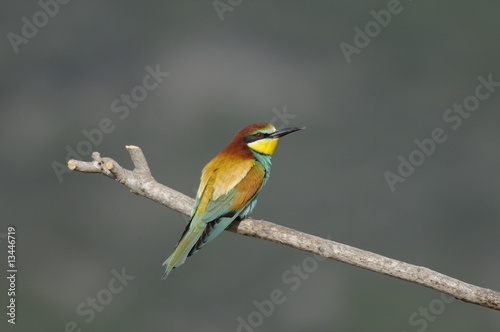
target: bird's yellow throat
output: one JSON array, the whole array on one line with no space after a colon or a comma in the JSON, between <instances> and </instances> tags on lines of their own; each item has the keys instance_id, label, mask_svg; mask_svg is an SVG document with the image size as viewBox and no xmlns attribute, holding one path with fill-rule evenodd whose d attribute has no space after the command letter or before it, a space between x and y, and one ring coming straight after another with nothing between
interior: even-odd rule
<instances>
[{"instance_id":1,"label":"bird's yellow throat","mask_svg":"<svg viewBox=\"0 0 500 332\"><path fill-rule=\"evenodd\" d=\"M278 138L272 138L270 139L264 139L252 142L247 144L251 149L259 153L267 155L272 155L276 147L278 142Z\"/></svg>"}]
</instances>

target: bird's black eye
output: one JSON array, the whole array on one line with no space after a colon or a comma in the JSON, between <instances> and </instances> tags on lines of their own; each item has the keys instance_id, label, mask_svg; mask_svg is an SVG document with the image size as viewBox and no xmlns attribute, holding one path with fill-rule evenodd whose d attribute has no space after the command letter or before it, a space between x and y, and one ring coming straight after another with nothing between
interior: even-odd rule
<instances>
[{"instance_id":1,"label":"bird's black eye","mask_svg":"<svg viewBox=\"0 0 500 332\"><path fill-rule=\"evenodd\" d=\"M257 133L253 135L255 136L255 137L259 139L264 137L264 134L260 132Z\"/></svg>"}]
</instances>

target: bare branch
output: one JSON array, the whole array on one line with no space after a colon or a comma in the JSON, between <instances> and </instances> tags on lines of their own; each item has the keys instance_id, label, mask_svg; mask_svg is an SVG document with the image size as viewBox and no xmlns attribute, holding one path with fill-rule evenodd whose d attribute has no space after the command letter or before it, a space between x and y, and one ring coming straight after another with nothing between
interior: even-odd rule
<instances>
[{"instance_id":1,"label":"bare branch","mask_svg":"<svg viewBox=\"0 0 500 332\"><path fill-rule=\"evenodd\" d=\"M494 309L500 311L500 296L499 292L469 284L434 271L427 268L410 264L356 248L351 246L325 239L265 221L248 218L240 222L236 222L229 226L226 230L239 234L267 240L312 253L372 271L415 283L444 293L463 301ZM68 169L86 173L101 173L125 185L134 193L148 198L163 205L186 215L190 213L194 200L187 196L157 182L152 176L147 162L141 149L136 146L125 146L130 154L135 168L131 171L123 168L111 158L103 158L95 151L92 156L93 161L89 162L73 160L68 160Z\"/></svg>"}]
</instances>

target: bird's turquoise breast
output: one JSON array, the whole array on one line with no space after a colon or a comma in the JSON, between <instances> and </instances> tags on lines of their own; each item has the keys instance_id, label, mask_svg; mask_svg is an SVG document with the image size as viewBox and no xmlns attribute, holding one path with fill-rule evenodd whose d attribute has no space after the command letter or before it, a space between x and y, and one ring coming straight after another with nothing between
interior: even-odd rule
<instances>
[{"instance_id":1,"label":"bird's turquoise breast","mask_svg":"<svg viewBox=\"0 0 500 332\"><path fill-rule=\"evenodd\" d=\"M253 152L256 159L259 163L261 163L264 168L265 172L264 176L264 180L261 187L265 185L266 182L270 175L271 166L272 164L271 159L271 155L267 155Z\"/></svg>"},{"instance_id":2,"label":"bird's turquoise breast","mask_svg":"<svg viewBox=\"0 0 500 332\"><path fill-rule=\"evenodd\" d=\"M266 183L270 175L271 165L271 156L258 153L254 153L256 160L263 166L264 170L263 181L260 187L253 197L249 201L246 205L240 212L238 215L242 219L248 216L252 211L255 207L257 203L259 193L262 188Z\"/></svg>"}]
</instances>

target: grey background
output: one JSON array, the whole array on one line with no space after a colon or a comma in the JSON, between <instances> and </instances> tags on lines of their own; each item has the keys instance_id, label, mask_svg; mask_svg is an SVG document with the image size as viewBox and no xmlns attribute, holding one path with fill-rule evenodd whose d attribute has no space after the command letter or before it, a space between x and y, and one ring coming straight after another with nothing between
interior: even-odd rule
<instances>
[{"instance_id":1,"label":"grey background","mask_svg":"<svg viewBox=\"0 0 500 332\"><path fill-rule=\"evenodd\" d=\"M32 18L42 7L35 1L1 3L0 69L0 137L2 144L1 234L15 224L18 238L17 331L63 331L71 320L84 331L237 331L239 317L257 319L259 331L499 331L499 312L458 301L444 303L439 292L333 261L311 263L311 255L279 245L226 232L162 281L161 263L170 255L185 225L183 216L130 192L126 188L98 174L64 173L59 182L52 163L66 164L67 146L75 149L85 138L82 131L96 129L103 118L111 119L115 129L92 148L128 167L132 166L124 145L133 144L142 147L156 180L192 196L203 166L226 145L238 129L254 122L274 120L276 125L304 126L308 129L282 139L274 155L272 175L252 216L415 264L424 266L473 284L499 290L500 214L499 91L495 91L456 131L442 119L445 111L474 92L480 75L500 82L498 1L401 1L402 10L348 64L339 46L342 41L353 45L356 25L363 29L373 18L369 11L387 9L387 1L354 2L243 1L219 17L212 2L71 1L60 8L16 54L7 36L11 32L21 35L22 17ZM399 154L406 157L417 148L413 140L429 138L433 129L442 127L448 138L392 193L383 175L385 171L397 172ZM111 110L111 103L142 83L147 66L158 67L170 75L123 119ZM255 315L255 301L262 303L277 288L285 298L268 317ZM98 295L109 301L93 319L76 311L79 305ZM311 272L293 291L283 276L306 262ZM135 278L109 299L104 296L117 270ZM6 267L6 238L0 238L2 267ZM0 293L6 294L7 281L1 278ZM286 108L288 123L276 116ZM1 325L10 327L3 308ZM430 319L420 313L428 307Z\"/></svg>"}]
</instances>

